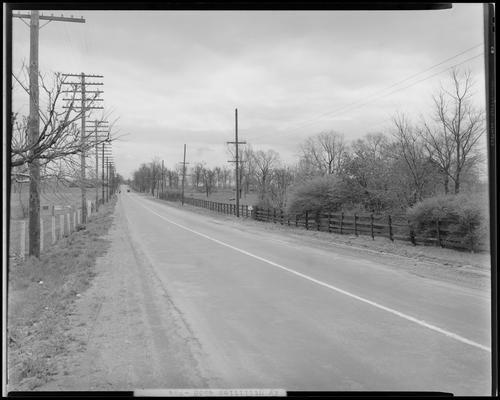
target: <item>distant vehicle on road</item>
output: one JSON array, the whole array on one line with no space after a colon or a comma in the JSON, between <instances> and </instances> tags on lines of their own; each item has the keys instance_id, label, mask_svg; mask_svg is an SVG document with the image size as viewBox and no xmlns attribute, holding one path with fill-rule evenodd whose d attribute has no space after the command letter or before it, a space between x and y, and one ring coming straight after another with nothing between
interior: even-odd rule
<instances>
[{"instance_id":1,"label":"distant vehicle on road","mask_svg":"<svg viewBox=\"0 0 500 400\"><path fill-rule=\"evenodd\" d=\"M130 192L130 189L127 189L127 192Z\"/></svg>"}]
</instances>

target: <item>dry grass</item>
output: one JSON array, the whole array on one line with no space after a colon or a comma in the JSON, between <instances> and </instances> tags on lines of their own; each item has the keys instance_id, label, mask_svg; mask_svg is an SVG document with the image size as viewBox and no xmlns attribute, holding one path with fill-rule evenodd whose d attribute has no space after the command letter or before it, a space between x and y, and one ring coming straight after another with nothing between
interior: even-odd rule
<instances>
[{"instance_id":1,"label":"dry grass","mask_svg":"<svg viewBox=\"0 0 500 400\"><path fill-rule=\"evenodd\" d=\"M85 229L74 233L58 242L39 258L29 258L24 262L10 262L8 273L8 365L9 387L19 390L31 390L48 381L57 370L54 357L65 352L74 338L66 334L68 323L68 314L77 294L82 293L89 285L94 275L94 267L97 256L103 255L110 244L103 238L112 223L113 202L101 208L99 212L89 219Z\"/></svg>"}]
</instances>

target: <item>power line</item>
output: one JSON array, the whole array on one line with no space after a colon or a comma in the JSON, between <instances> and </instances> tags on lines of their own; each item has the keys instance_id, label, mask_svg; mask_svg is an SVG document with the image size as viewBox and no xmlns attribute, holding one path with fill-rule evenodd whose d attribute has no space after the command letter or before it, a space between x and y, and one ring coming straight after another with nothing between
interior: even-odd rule
<instances>
[{"instance_id":1,"label":"power line","mask_svg":"<svg viewBox=\"0 0 500 400\"><path fill-rule=\"evenodd\" d=\"M369 96L370 100L359 103L361 100L355 102L332 111L321 115L311 122L306 124L302 124L294 128L287 130L280 135L280 134L275 135L275 137L286 133L286 134L308 126L313 125L321 120L325 116L337 116L342 114L342 113L356 109L370 103L375 100L385 97L400 91L404 90L424 81L465 63L483 55L485 53L481 53L464 60L459 63L455 64L440 71L408 85L401 88L396 89L387 93L383 93L387 90L387 88L378 92L379 95L377 97ZM397 84L399 84L410 79L405 79ZM397 86L395 84L390 86L392 87ZM264 137L262 135L257 137Z\"/></svg>"},{"instance_id":2,"label":"power line","mask_svg":"<svg viewBox=\"0 0 500 400\"><path fill-rule=\"evenodd\" d=\"M372 100L379 98L380 93L386 92L388 90L412 79L441 65L466 53L483 45L483 42L460 52L432 66L390 85L379 91L375 92L367 97ZM304 121L295 126L290 129L287 129L287 133L305 127L312 125L324 117L333 114L349 109L361 102L366 105L366 96L364 99L353 102L329 112L323 113L317 116ZM417 82L405 87L405 89L414 85L456 66L460 65L463 63L481 55L481 54L474 57L467 59L462 62L437 73ZM386 94L396 93L397 90ZM263 135L256 137L259 138L265 136ZM372 99L373 96L378 96Z\"/></svg>"}]
</instances>

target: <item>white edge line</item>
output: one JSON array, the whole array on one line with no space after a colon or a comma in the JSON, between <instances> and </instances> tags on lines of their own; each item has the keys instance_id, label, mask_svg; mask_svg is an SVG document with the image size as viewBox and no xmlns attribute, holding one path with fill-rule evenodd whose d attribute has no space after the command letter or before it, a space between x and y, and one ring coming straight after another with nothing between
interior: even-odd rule
<instances>
[{"instance_id":1,"label":"white edge line","mask_svg":"<svg viewBox=\"0 0 500 400\"><path fill-rule=\"evenodd\" d=\"M205 238L221 245L232 249L243 254L291 273L322 286L338 292L355 299L378 308L412 322L437 332L461 342L481 349L491 353L491 348L480 344L471 340L454 333L405 314L394 309L382 305L331 285L289 268L231 245L189 228L175 222L154 211L154 210L142 204L134 199L132 200L141 206L166 221L183 229Z\"/></svg>"}]
</instances>

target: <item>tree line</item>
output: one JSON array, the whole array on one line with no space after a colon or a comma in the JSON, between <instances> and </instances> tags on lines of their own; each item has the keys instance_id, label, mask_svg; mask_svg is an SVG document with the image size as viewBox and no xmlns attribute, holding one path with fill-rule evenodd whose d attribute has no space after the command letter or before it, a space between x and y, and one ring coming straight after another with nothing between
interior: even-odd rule
<instances>
[{"instance_id":1,"label":"tree line","mask_svg":"<svg viewBox=\"0 0 500 400\"><path fill-rule=\"evenodd\" d=\"M474 87L470 72L453 69L447 84L430 97L433 106L431 112L415 121L403 113L396 113L391 120L392 128L384 132L368 133L360 139L348 141L343 133L332 130L321 132L305 139L298 147L298 160L294 163L285 163L274 149L254 150L250 144L242 147L240 169L241 193L257 193L259 206L281 208L293 208L302 195L315 191L317 197L325 197L327 203L335 199L335 208L366 210L372 212L404 210L429 197L440 195L476 192L483 173L484 147L479 145L485 133L485 114L483 109L474 105L472 96ZM178 190L182 176L182 166L162 169L161 160L156 159L142 165L133 174L132 184L138 191L154 193L159 190ZM234 169L227 166L208 167L201 160L188 169L186 182L193 189L206 192L207 198L213 191L235 187Z\"/></svg>"}]
</instances>

